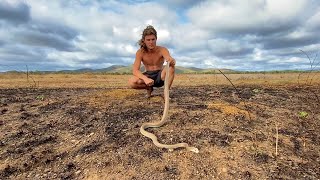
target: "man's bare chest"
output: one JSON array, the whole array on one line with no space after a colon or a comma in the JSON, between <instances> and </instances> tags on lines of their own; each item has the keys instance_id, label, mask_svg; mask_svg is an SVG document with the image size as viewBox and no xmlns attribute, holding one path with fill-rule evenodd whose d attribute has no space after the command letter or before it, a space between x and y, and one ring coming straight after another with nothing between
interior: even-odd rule
<instances>
[{"instance_id":1,"label":"man's bare chest","mask_svg":"<svg viewBox=\"0 0 320 180\"><path fill-rule=\"evenodd\" d=\"M163 59L163 56L159 53L147 53L143 55L142 59L144 63L149 64L156 64L160 63Z\"/></svg>"}]
</instances>

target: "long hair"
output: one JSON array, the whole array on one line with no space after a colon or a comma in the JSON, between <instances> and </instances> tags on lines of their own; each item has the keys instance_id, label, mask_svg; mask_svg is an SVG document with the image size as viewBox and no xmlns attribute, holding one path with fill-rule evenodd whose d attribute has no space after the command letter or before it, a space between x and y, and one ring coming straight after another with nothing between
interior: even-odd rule
<instances>
[{"instance_id":1,"label":"long hair","mask_svg":"<svg viewBox=\"0 0 320 180\"><path fill-rule=\"evenodd\" d=\"M157 32L154 28L153 26L149 25L143 30L142 37L138 42L138 43L140 47L143 51L147 51L147 48L145 43L144 40L147 35L155 35L155 36L157 40Z\"/></svg>"}]
</instances>

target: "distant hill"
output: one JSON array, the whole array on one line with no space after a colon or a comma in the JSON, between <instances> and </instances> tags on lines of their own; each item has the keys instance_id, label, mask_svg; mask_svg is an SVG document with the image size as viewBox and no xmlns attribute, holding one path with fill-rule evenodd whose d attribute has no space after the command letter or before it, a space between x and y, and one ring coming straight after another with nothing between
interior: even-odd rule
<instances>
[{"instance_id":1,"label":"distant hill","mask_svg":"<svg viewBox=\"0 0 320 180\"><path fill-rule=\"evenodd\" d=\"M192 74L213 73L219 73L218 69L204 69L193 67L186 67L176 66L175 74ZM130 66L114 66L108 70L107 69L109 68L104 69L104 71L97 70L95 71L108 73L125 74L131 74L132 72L132 65ZM235 71L228 69L221 69L222 72L230 73ZM144 71L144 67L142 66L140 70L143 71Z\"/></svg>"},{"instance_id":2,"label":"distant hill","mask_svg":"<svg viewBox=\"0 0 320 180\"><path fill-rule=\"evenodd\" d=\"M49 71L34 71L31 73L41 73L45 74L48 73L69 73L73 74L84 73L96 73L115 74L132 74L132 65L128 66L118 65L113 65L111 66L106 68L96 69L87 68L72 70ZM219 73L218 69L204 69L193 67L186 67L176 66L175 74L204 74L215 73ZM229 69L219 69L223 72L228 73L230 73L237 72ZM139 69L144 72L144 67L143 66ZM20 73L17 71L9 71L12 72L10 73L15 72Z\"/></svg>"},{"instance_id":3,"label":"distant hill","mask_svg":"<svg viewBox=\"0 0 320 180\"><path fill-rule=\"evenodd\" d=\"M111 66L106 68L98 69L85 68L81 69L73 70L61 70L56 72L60 73L58 72L65 73L85 73L90 72L94 73L101 72L101 73L106 72L110 72L117 71L117 69L123 68L127 66L117 65L113 65ZM50 72L52 72L51 70Z\"/></svg>"},{"instance_id":4,"label":"distant hill","mask_svg":"<svg viewBox=\"0 0 320 180\"><path fill-rule=\"evenodd\" d=\"M127 67L128 66L118 65L113 65L107 68L104 68L96 70L97 72L101 71L99 72L110 72L117 71L121 71L121 69L126 69Z\"/></svg>"}]
</instances>

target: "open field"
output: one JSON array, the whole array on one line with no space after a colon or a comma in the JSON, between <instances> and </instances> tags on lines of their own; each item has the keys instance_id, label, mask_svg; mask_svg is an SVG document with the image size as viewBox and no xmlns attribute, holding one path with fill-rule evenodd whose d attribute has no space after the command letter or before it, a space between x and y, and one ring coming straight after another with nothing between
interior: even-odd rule
<instances>
[{"instance_id":1,"label":"open field","mask_svg":"<svg viewBox=\"0 0 320 180\"><path fill-rule=\"evenodd\" d=\"M177 75L172 89L168 122L163 127L148 130L156 134L161 142L170 144L181 142L186 142L200 150L198 154L179 149L172 152L155 147L151 140L141 135L139 129L143 122L161 120L164 102L161 88L155 90L155 96L146 100L144 91L127 89L127 75L71 74L58 74L32 75L28 77L24 74L0 74L0 179L143 179L296 179L320 179L320 74L303 74L293 73L291 74L227 74L239 93L222 74L192 75Z\"/></svg>"},{"instance_id":2,"label":"open field","mask_svg":"<svg viewBox=\"0 0 320 180\"><path fill-rule=\"evenodd\" d=\"M26 88L30 87L45 88L62 88L60 87L69 88L127 88L127 81L130 75L109 75L93 74L89 73L85 74L32 74L28 76L22 73L16 74L5 73L0 75L0 88ZM228 78L236 85L273 85L277 86L294 85L302 85L300 86L320 84L320 72L316 73L296 73L262 74L227 74ZM201 86L206 85L210 86L219 85L230 85L227 79L221 74L178 74L175 79L174 86Z\"/></svg>"}]
</instances>

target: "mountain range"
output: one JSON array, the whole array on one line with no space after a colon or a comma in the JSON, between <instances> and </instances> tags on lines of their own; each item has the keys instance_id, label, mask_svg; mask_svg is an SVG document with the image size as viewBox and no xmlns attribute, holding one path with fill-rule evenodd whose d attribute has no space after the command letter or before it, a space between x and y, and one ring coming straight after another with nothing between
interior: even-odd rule
<instances>
[{"instance_id":1,"label":"mountain range","mask_svg":"<svg viewBox=\"0 0 320 180\"><path fill-rule=\"evenodd\" d=\"M56 71L57 73L61 72L62 73L89 73L87 72L94 73L98 73L117 74L131 74L132 72L132 65L130 66L117 65L113 65L111 66L106 68L98 69L92 69L88 68L73 70L68 70ZM218 69L208 68L209 69L204 69L193 67L186 67L176 66L175 73L178 74L195 74L200 73L198 74L207 73L217 73L219 72ZM219 69L223 72L228 72L226 73L234 72L236 72L235 71L228 69ZM140 70L143 71L144 71L144 67L141 67Z\"/></svg>"},{"instance_id":2,"label":"mountain range","mask_svg":"<svg viewBox=\"0 0 320 180\"><path fill-rule=\"evenodd\" d=\"M88 73L95 73L114 74L132 74L132 65L128 66L120 65L113 65L111 66L106 68L96 69L87 68L72 70L49 71L30 71L28 72L37 73L69 73L73 74ZM219 73L219 70L226 73L230 73L237 72L229 69L214 69L212 68L204 69L193 67L186 67L176 66L175 73L178 74L204 74L215 73ZM8 71L4 73L20 73L20 71ZM143 65L140 69L143 73L144 70Z\"/></svg>"}]
</instances>

